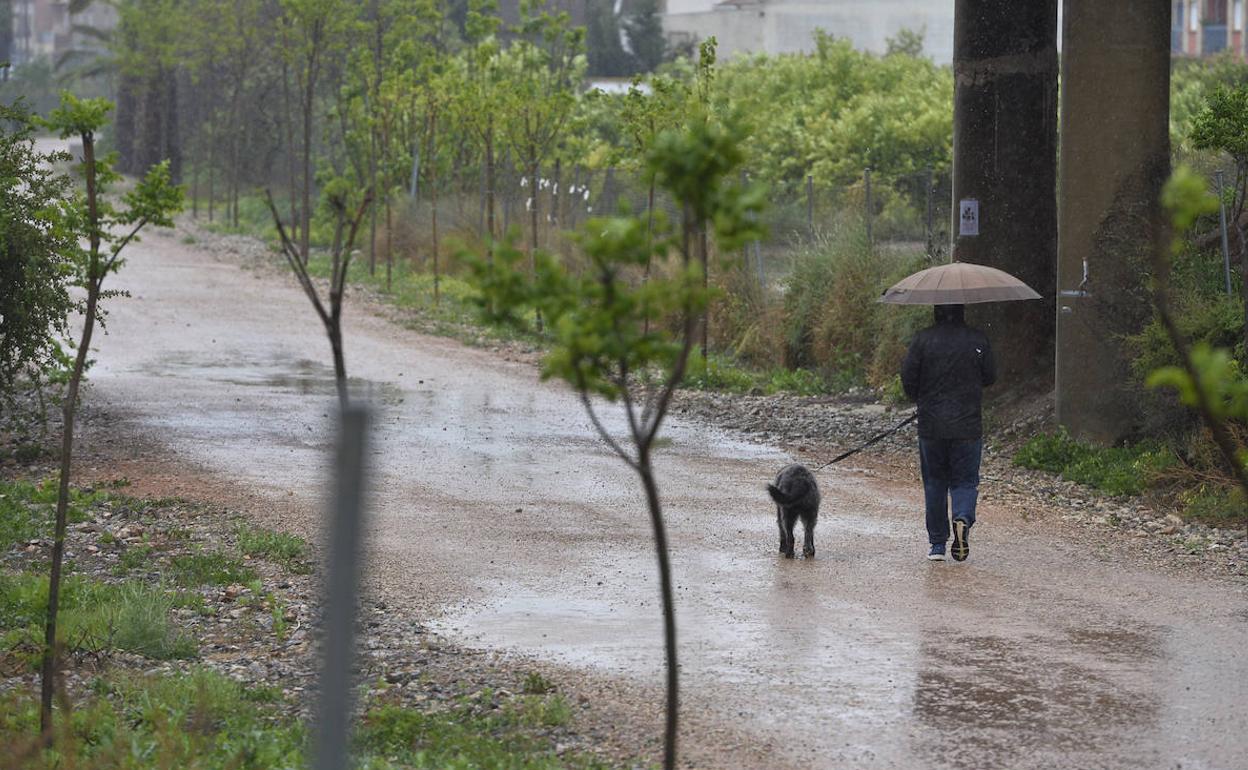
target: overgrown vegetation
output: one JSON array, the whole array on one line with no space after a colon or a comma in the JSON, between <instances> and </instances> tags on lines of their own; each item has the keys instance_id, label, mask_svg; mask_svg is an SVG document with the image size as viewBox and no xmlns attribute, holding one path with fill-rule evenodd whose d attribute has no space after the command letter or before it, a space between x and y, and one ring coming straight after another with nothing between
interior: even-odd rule
<instances>
[{"instance_id":1,"label":"overgrown vegetation","mask_svg":"<svg viewBox=\"0 0 1248 770\"><path fill-rule=\"evenodd\" d=\"M1014 456L1014 463L1019 466L1059 474L1067 480L1091 486L1112 495L1137 495L1142 493L1177 461L1172 453L1158 442L1146 442L1129 447L1099 447L1075 440L1062 430L1052 434L1042 434L1029 439Z\"/></svg>"}]
</instances>

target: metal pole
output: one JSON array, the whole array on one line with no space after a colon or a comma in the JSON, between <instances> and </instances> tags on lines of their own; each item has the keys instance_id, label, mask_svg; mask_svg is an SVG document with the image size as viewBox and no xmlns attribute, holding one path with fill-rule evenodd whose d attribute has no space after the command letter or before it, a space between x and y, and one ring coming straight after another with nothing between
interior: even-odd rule
<instances>
[{"instance_id":1,"label":"metal pole","mask_svg":"<svg viewBox=\"0 0 1248 770\"><path fill-rule=\"evenodd\" d=\"M1219 202L1221 243L1224 262L1225 288L1227 295L1232 293L1227 223L1223 191L1224 179L1222 170L1216 170L1216 177Z\"/></svg>"},{"instance_id":2,"label":"metal pole","mask_svg":"<svg viewBox=\"0 0 1248 770\"><path fill-rule=\"evenodd\" d=\"M865 221L866 235L868 246L873 245L872 224L872 201L871 178L871 170L868 166L864 171L865 199Z\"/></svg>"},{"instance_id":3,"label":"metal pole","mask_svg":"<svg viewBox=\"0 0 1248 770\"><path fill-rule=\"evenodd\" d=\"M317 727L315 734L315 770L343 770L348 767L349 723L352 707L351 663L354 652L354 621L360 568L359 543L361 538L366 471L368 410L354 405L343 411L336 463L336 479L333 505L332 538L329 544L329 561L323 594L326 598L325 634Z\"/></svg>"},{"instance_id":4,"label":"metal pole","mask_svg":"<svg viewBox=\"0 0 1248 770\"><path fill-rule=\"evenodd\" d=\"M813 175L808 174L806 178L807 216L807 221L809 237L813 240L815 235L813 222L814 206Z\"/></svg>"}]
</instances>

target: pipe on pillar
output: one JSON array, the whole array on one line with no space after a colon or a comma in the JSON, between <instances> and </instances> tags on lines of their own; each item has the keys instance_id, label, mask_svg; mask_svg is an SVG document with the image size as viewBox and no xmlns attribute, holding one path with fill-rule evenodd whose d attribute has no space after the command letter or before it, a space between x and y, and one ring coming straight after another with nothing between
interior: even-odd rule
<instances>
[{"instance_id":1,"label":"pipe on pillar","mask_svg":"<svg viewBox=\"0 0 1248 770\"><path fill-rule=\"evenodd\" d=\"M1146 282L1151 254L1162 223L1160 193L1169 172L1170 3L1166 0L1128 0L1116 4L1098 0L1065 0L1062 68L1060 230L1057 329L1057 420L1079 439L1113 444L1141 430L1144 411L1130 383L1129 358L1121 337L1138 332L1153 314Z\"/></svg>"},{"instance_id":2,"label":"pipe on pillar","mask_svg":"<svg viewBox=\"0 0 1248 770\"><path fill-rule=\"evenodd\" d=\"M1001 385L1048 391L1053 383L1054 306L1057 240L1056 185L1057 143L1057 0L957 0L955 8L954 71L953 260L991 265L1017 276L1040 293L1044 300L971 306L967 321L987 332L997 357ZM962 235L962 200L978 202L978 234Z\"/></svg>"}]
</instances>

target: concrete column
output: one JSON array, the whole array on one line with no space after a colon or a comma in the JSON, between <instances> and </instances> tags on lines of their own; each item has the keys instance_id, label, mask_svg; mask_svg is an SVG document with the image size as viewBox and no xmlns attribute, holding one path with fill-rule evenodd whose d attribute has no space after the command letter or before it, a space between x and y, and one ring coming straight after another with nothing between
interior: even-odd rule
<instances>
[{"instance_id":1,"label":"concrete column","mask_svg":"<svg viewBox=\"0 0 1248 770\"><path fill-rule=\"evenodd\" d=\"M1171 5L1165 0L1066 0L1064 23L1062 122L1058 298L1057 419L1078 437L1110 444L1127 436L1140 425L1141 410L1130 396L1128 356L1119 340L1122 335L1137 332L1152 313L1145 277L1161 218L1159 194L1169 172L1169 135L1168 130Z\"/></svg>"},{"instance_id":2,"label":"concrete column","mask_svg":"<svg viewBox=\"0 0 1248 770\"><path fill-rule=\"evenodd\" d=\"M1054 307L1057 237L1056 188L1057 136L1057 0L957 0L955 10L954 70L955 86L953 188L953 259L993 266L1017 276L1041 294L1044 300L974 305L967 309L968 322L986 331L997 355L1000 385L1007 388L1032 388L1048 392L1053 381ZM978 201L978 235L961 235L961 200Z\"/></svg>"}]
</instances>

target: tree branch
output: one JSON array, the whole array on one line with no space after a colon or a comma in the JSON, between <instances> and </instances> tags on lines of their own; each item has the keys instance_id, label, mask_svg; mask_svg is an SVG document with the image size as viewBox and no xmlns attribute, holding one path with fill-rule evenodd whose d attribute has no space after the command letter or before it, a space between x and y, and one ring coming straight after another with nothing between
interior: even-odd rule
<instances>
[{"instance_id":1,"label":"tree branch","mask_svg":"<svg viewBox=\"0 0 1248 770\"><path fill-rule=\"evenodd\" d=\"M278 232L283 254L322 322L328 326L331 322L330 316L326 311L315 287L299 254L298 249L288 235L282 223L278 213L270 190L266 188L266 201L274 220Z\"/></svg>"},{"instance_id":2,"label":"tree branch","mask_svg":"<svg viewBox=\"0 0 1248 770\"><path fill-rule=\"evenodd\" d=\"M627 453L605 428L597 414L585 385L583 376L578 372L577 377L577 390L591 422L603 440L626 464L636 472L640 472L640 463Z\"/></svg>"}]
</instances>

